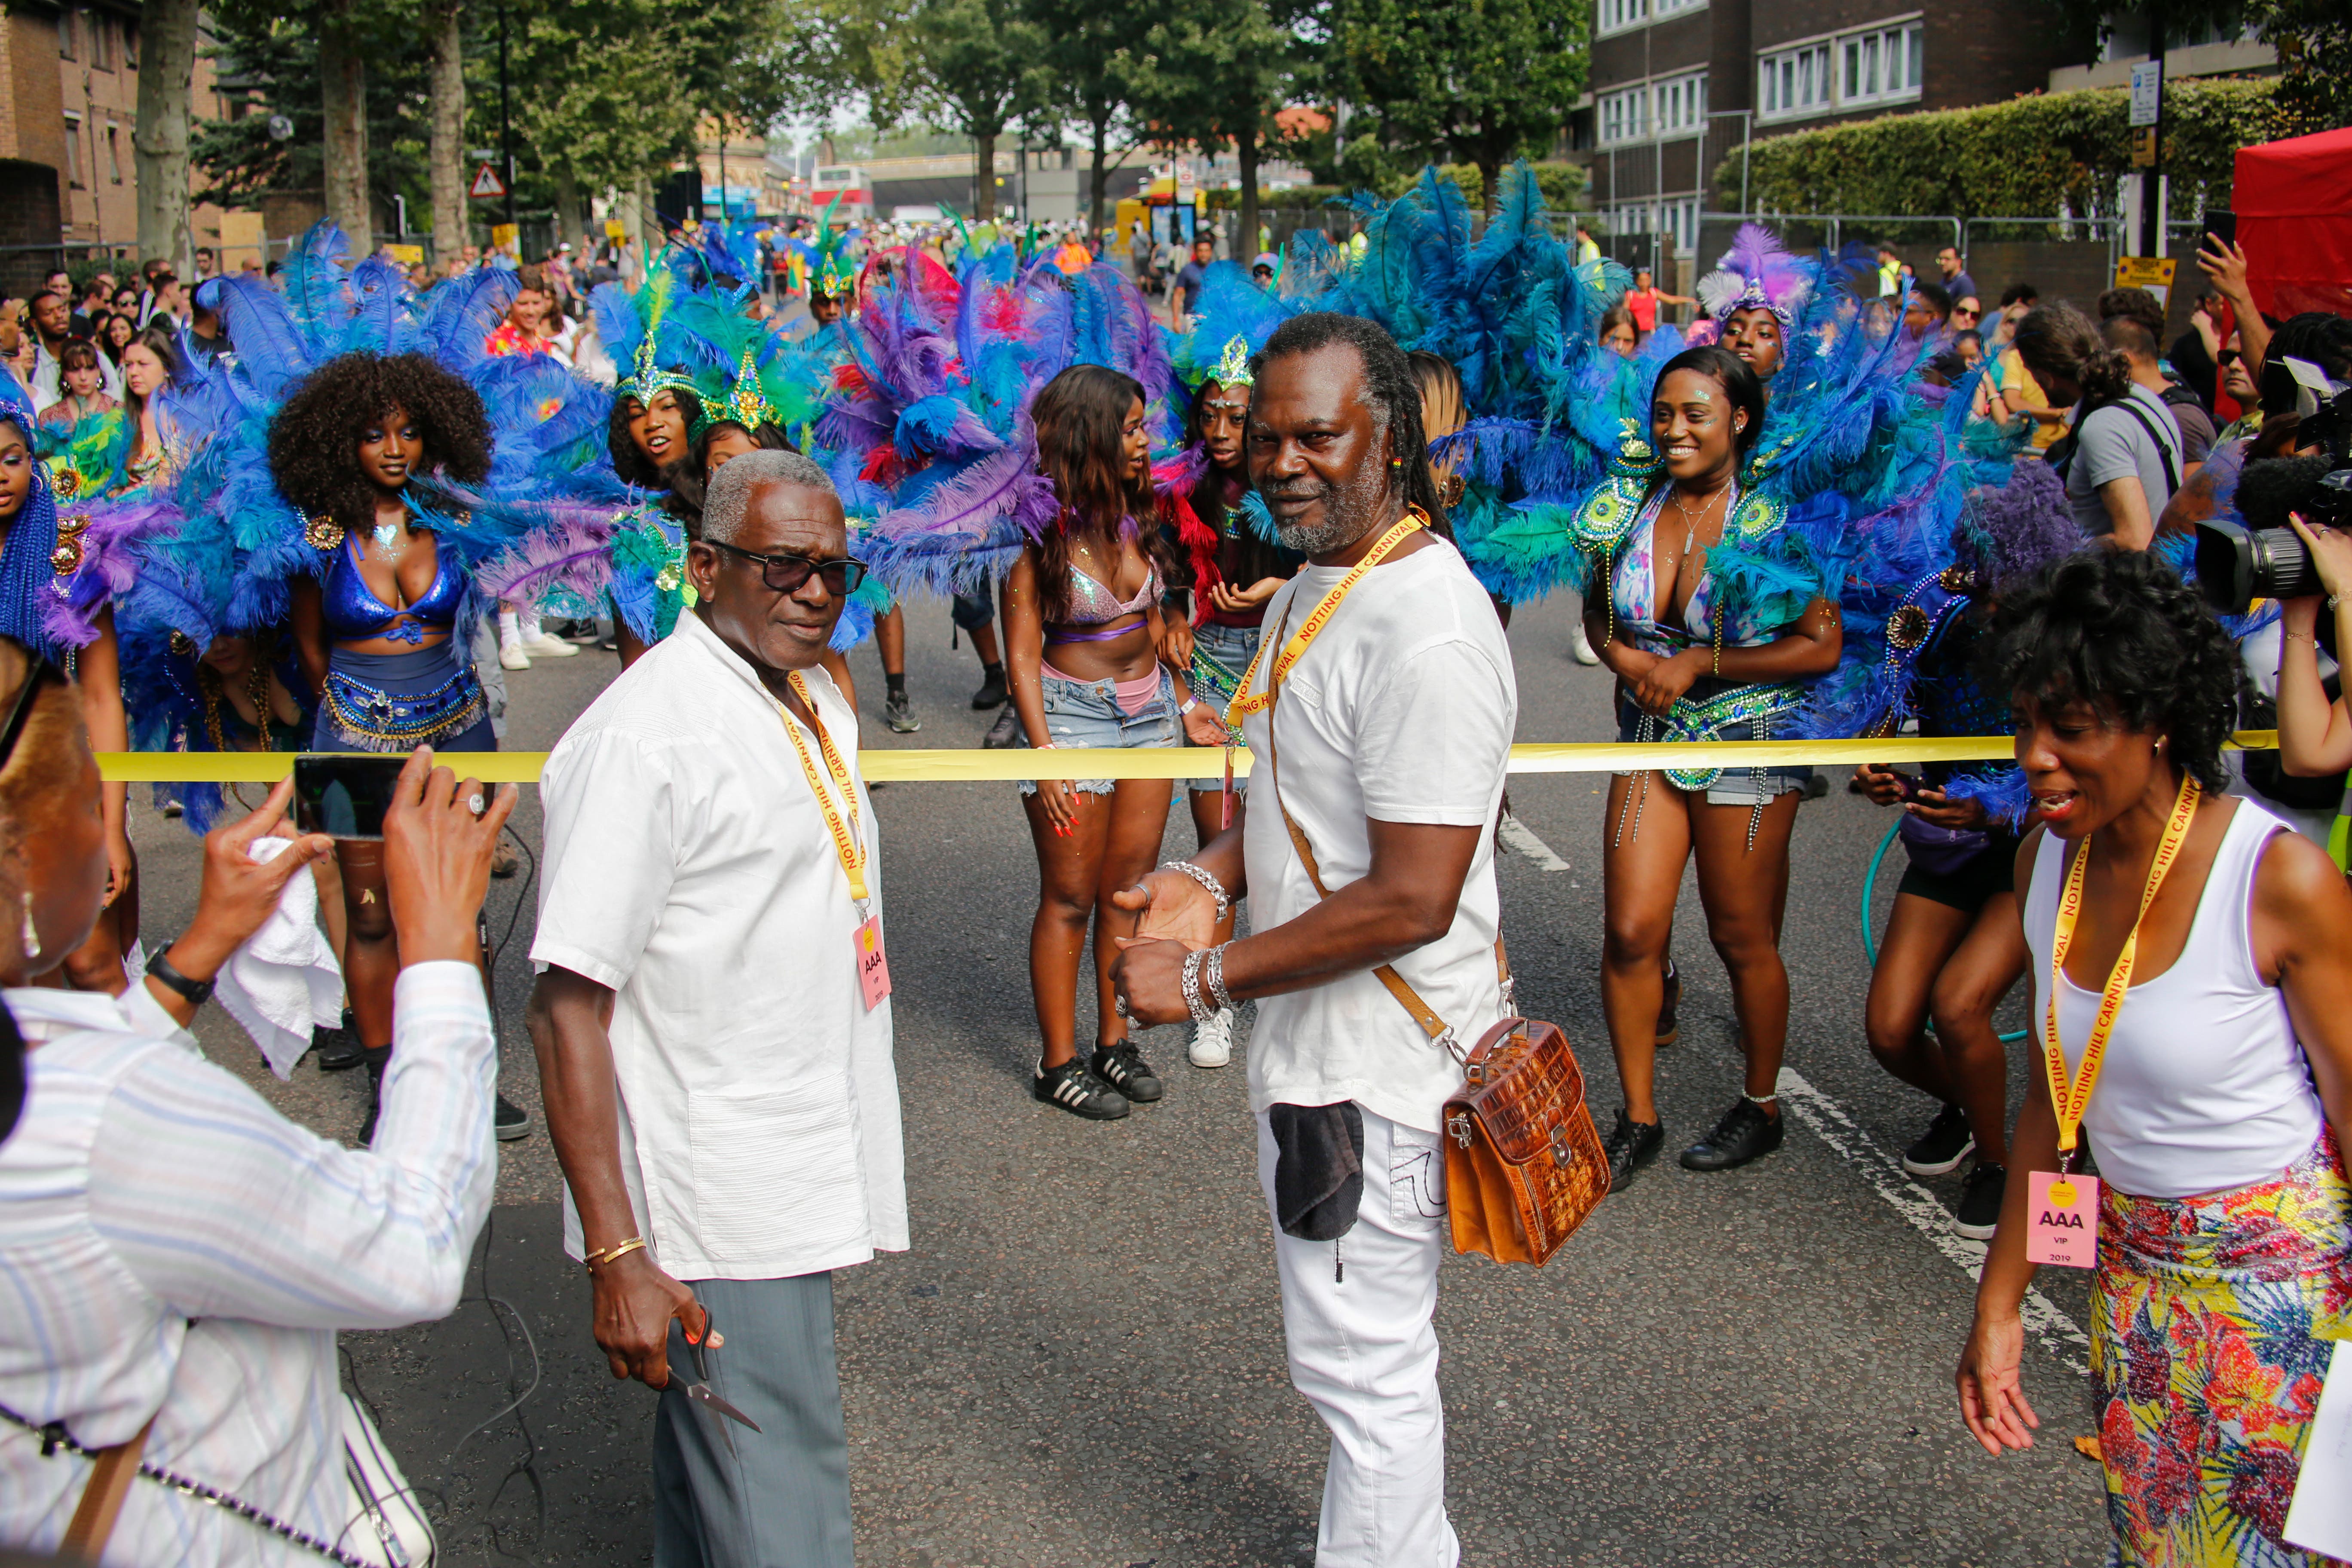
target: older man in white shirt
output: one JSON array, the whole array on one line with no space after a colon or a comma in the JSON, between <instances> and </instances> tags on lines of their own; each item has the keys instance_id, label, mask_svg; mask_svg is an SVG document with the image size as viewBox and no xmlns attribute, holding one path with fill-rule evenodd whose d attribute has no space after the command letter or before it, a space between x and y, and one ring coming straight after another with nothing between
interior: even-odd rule
<instances>
[{"instance_id":1,"label":"older man in white shirt","mask_svg":"<svg viewBox=\"0 0 2352 1568\"><path fill-rule=\"evenodd\" d=\"M567 1181L566 1247L592 1274L595 1335L614 1373L664 1390L655 1430L656 1563L845 1568L852 1562L846 1441L835 1356L830 1272L908 1246L901 1138L880 919L875 819L856 771L856 716L817 662L861 567L847 557L843 509L821 469L797 453L768 451L735 458L716 476L687 566L699 600L673 634L625 672L568 731L544 769L545 879L532 958L541 973L530 1008L551 1132ZM688 1397L686 1384L703 1381L760 1431Z\"/></svg>"}]
</instances>

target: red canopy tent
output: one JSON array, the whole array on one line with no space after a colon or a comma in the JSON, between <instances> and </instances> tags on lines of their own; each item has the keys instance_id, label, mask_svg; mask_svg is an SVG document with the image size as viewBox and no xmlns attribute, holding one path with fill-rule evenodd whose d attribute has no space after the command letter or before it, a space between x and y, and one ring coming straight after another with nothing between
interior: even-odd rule
<instances>
[{"instance_id":1,"label":"red canopy tent","mask_svg":"<svg viewBox=\"0 0 2352 1568\"><path fill-rule=\"evenodd\" d=\"M2240 149L2235 155L2232 206L2238 216L2238 241L2248 256L2248 285L2258 305L2273 320L2312 310L2352 316L2352 127Z\"/></svg>"}]
</instances>

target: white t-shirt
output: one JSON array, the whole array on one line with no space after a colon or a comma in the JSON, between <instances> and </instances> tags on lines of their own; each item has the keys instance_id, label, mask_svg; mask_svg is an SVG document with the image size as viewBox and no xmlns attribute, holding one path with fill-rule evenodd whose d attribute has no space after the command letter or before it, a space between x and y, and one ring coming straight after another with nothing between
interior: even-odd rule
<instances>
[{"instance_id":1,"label":"white t-shirt","mask_svg":"<svg viewBox=\"0 0 2352 1568\"><path fill-rule=\"evenodd\" d=\"M832 840L776 709L749 665L690 612L576 720L546 763L544 879L532 956L615 989L610 1034L617 1081L622 1166L638 1227L661 1268L681 1279L784 1278L841 1268L909 1244L890 1002L865 1008L851 946L860 920ZM856 779L856 718L821 668L804 677L817 711ZM857 804L873 913L880 915L877 827L861 782ZM575 1258L583 1250L579 1221L567 1189L564 1245Z\"/></svg>"},{"instance_id":2,"label":"white t-shirt","mask_svg":"<svg viewBox=\"0 0 2352 1568\"><path fill-rule=\"evenodd\" d=\"M1369 820L1489 828L1497 816L1516 718L1516 682L1507 641L1489 599L1454 548L1440 543L1370 571L1289 673L1276 705L1280 797L1300 826L1333 892L1369 872ZM1426 1132L1438 1131L1444 1100L1461 1085L1461 1069L1369 970L1309 989L1261 999L1248 1061L1253 1110L1353 1100L1369 1111ZM1504 1013L1494 948L1500 914L1491 832L1483 832L1448 933L1394 963L1399 974L1454 1032L1465 1050ZM1257 760L1244 832L1252 928L1262 932L1299 916L1319 900L1276 806L1263 711L1244 721L1244 738ZM1310 565L1273 597L1264 621L1268 639L1296 626L1346 572Z\"/></svg>"}]
</instances>

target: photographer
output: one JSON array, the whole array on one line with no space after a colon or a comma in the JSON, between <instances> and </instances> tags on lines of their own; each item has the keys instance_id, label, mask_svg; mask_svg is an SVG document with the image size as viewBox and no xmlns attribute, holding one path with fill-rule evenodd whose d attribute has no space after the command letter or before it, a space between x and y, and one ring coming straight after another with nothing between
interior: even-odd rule
<instances>
[{"instance_id":1,"label":"photographer","mask_svg":"<svg viewBox=\"0 0 2352 1568\"><path fill-rule=\"evenodd\" d=\"M2251 528L2290 526L2302 540L2326 594L2282 600L2281 643L2276 671L2278 762L2289 781L2338 779L2352 766L2352 713L2347 715L2335 655L2352 639L2352 538L2315 516L2324 495L2319 480L2336 467L2333 457L2318 454L2252 464L2240 482L2239 504ZM2347 861L2345 822L2339 798L2324 839L2340 866ZM2320 618L2323 606L2333 616L2324 651ZM2318 798L2330 792L2322 784L2305 808L2326 812Z\"/></svg>"},{"instance_id":2,"label":"photographer","mask_svg":"<svg viewBox=\"0 0 2352 1568\"><path fill-rule=\"evenodd\" d=\"M107 883L98 772L72 684L54 667L0 638L0 894L26 928L0 948L7 1008L27 1041L26 1115L0 1154L0 1541L55 1552L79 1512L94 1472L89 1452L113 1448L227 1496L231 1507L131 1474L109 1542L76 1543L90 1560L205 1565L301 1560L287 1531L352 1546L336 1331L406 1326L448 1313L492 1195L497 1163L490 1127L494 1042L477 957L474 915L486 891L490 848L516 798L509 785L481 811L484 791L414 754L385 818L385 883L404 966L395 985L398 1042L374 1148L357 1152L316 1138L200 1055L186 1027L226 959L271 915L283 885L331 847L323 836L300 836L265 863L247 854L253 840L276 830L293 790L281 783L260 811L208 837L197 912L190 926L120 998L43 985L93 927Z\"/></svg>"}]
</instances>

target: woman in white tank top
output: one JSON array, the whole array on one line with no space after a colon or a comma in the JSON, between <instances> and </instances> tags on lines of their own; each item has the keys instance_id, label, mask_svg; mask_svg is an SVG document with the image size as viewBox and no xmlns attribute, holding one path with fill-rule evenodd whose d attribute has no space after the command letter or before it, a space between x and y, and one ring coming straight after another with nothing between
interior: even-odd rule
<instances>
[{"instance_id":1,"label":"woman in white tank top","mask_svg":"<svg viewBox=\"0 0 2352 1568\"><path fill-rule=\"evenodd\" d=\"M2352 1112L2352 891L2325 853L2252 803L2227 797L2221 752L2240 674L2231 644L2200 600L2151 556L2095 548L2006 591L1989 639L1988 689L2011 690L2019 718L2017 752L2040 821L2021 847L2017 875L2042 1067L2015 1132L2011 1161L2020 1173L2062 1170L2046 1047L2053 1016L2068 1084L2080 1073L2102 997L2128 943L2135 960L2081 1119L2101 1180L2091 1318L2099 1432L2118 1563L2186 1567L2316 1564L2327 1561L2284 1542L2284 1529L2332 1344L2352 1335L2352 1192L2338 1143ZM2031 1182L2016 1181L1990 1247L1958 1379L1964 1421L1989 1452L2030 1446L2036 1417L2021 1394L2020 1304L2036 1268L2027 1258ZM2081 875L2081 899L2071 921L2062 908L2070 876Z\"/></svg>"}]
</instances>

